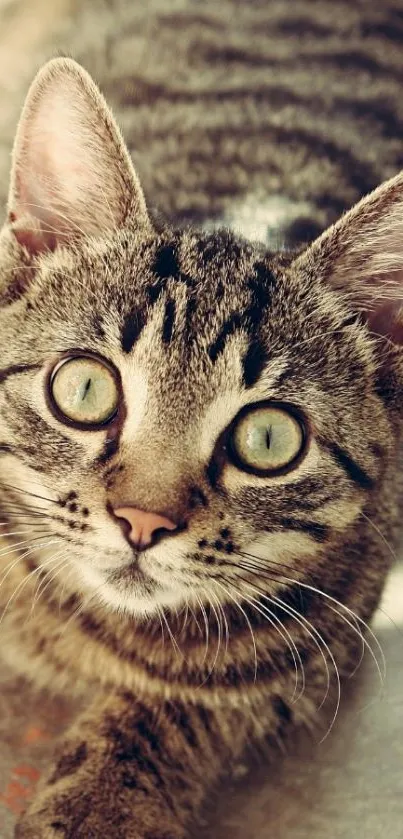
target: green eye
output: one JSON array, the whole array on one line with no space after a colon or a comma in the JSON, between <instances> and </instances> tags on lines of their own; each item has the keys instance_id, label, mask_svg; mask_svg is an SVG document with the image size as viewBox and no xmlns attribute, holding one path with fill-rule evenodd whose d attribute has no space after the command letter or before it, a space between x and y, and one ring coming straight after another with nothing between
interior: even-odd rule
<instances>
[{"instance_id":1,"label":"green eye","mask_svg":"<svg viewBox=\"0 0 403 839\"><path fill-rule=\"evenodd\" d=\"M269 474L289 467L297 458L303 449L305 437L302 425L294 415L284 407L270 406L253 408L242 415L236 424L232 434L231 443L231 449L235 463L238 467L247 471L263 474Z\"/></svg>"},{"instance_id":2,"label":"green eye","mask_svg":"<svg viewBox=\"0 0 403 839\"><path fill-rule=\"evenodd\" d=\"M72 357L62 361L53 372L50 383L50 395L57 412L61 418L76 425L90 428L105 424L115 415L118 406L119 392L116 378L111 368L105 363L95 358L82 356L84 357Z\"/></svg>"}]
</instances>

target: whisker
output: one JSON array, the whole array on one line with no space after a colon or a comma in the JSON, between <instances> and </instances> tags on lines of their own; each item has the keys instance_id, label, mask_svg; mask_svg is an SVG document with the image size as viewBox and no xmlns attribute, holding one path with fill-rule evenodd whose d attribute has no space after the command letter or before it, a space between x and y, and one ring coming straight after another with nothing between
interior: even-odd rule
<instances>
[{"instance_id":1,"label":"whisker","mask_svg":"<svg viewBox=\"0 0 403 839\"><path fill-rule=\"evenodd\" d=\"M394 561L397 561L397 557L396 553L382 532L377 525L373 522L369 516L368 516L362 511L360 515L367 521L381 539L385 545L388 549Z\"/></svg>"},{"instance_id":2,"label":"whisker","mask_svg":"<svg viewBox=\"0 0 403 839\"><path fill-rule=\"evenodd\" d=\"M84 599L72 613L62 628L61 628L57 637L59 643L66 633L69 626L96 598L101 590L106 585L104 580L89 596L88 598Z\"/></svg>"},{"instance_id":3,"label":"whisker","mask_svg":"<svg viewBox=\"0 0 403 839\"><path fill-rule=\"evenodd\" d=\"M161 616L161 608L159 604L156 604L157 610L157 612L161 628L161 633L163 648L165 644L165 642L164 628Z\"/></svg>"},{"instance_id":4,"label":"whisker","mask_svg":"<svg viewBox=\"0 0 403 839\"><path fill-rule=\"evenodd\" d=\"M36 499L48 501L50 503L57 503L57 499L48 498L48 497L34 493L11 484L2 482L1 481L0 486L11 489L14 491L36 498Z\"/></svg>"},{"instance_id":5,"label":"whisker","mask_svg":"<svg viewBox=\"0 0 403 839\"><path fill-rule=\"evenodd\" d=\"M201 599L196 592L193 592L201 612L203 618L205 630L205 649L203 658L201 664L202 667L206 660L208 654L209 644L209 624L207 615L204 604ZM198 624L200 631L201 636L203 639L203 633L200 627L200 624Z\"/></svg>"},{"instance_id":6,"label":"whisker","mask_svg":"<svg viewBox=\"0 0 403 839\"><path fill-rule=\"evenodd\" d=\"M59 618L61 618L62 600L63 600L67 582L69 581L72 576L73 578L76 573L76 568L72 567L69 572L64 579L63 582L60 594L59 601L59 606L58 610Z\"/></svg>"},{"instance_id":7,"label":"whisker","mask_svg":"<svg viewBox=\"0 0 403 839\"><path fill-rule=\"evenodd\" d=\"M178 644L169 625L169 624L166 616L162 608L161 612L161 616L167 629L170 638L174 649L177 655L179 655L182 659L184 658L183 653Z\"/></svg>"},{"instance_id":8,"label":"whisker","mask_svg":"<svg viewBox=\"0 0 403 839\"><path fill-rule=\"evenodd\" d=\"M241 593L242 600L249 604L255 611L263 616L276 630L282 638L290 652L293 660L295 675L295 685L292 700L294 702L298 700L302 694L305 687L305 677L303 665L300 655L295 643L287 629L283 625L279 618L267 607L260 603L254 598L250 598ZM296 696L298 690L299 678L299 673L297 661L301 669L302 677L302 691Z\"/></svg>"},{"instance_id":9,"label":"whisker","mask_svg":"<svg viewBox=\"0 0 403 839\"><path fill-rule=\"evenodd\" d=\"M25 577L20 582L17 586L13 593L8 600L6 605L1 615L0 620L0 627L10 606L17 596L20 591L24 588L27 583L33 576L41 571L41 566L38 566ZM24 558L33 552L37 551L37 546L29 550L20 558ZM47 543L44 547L48 547L52 544L54 544L62 540L53 540Z\"/></svg>"},{"instance_id":10,"label":"whisker","mask_svg":"<svg viewBox=\"0 0 403 839\"><path fill-rule=\"evenodd\" d=\"M221 643L221 624L218 619L218 615L216 610L209 598L207 592L203 588L203 593L207 600L210 607L214 614L217 626L217 643L215 655L213 662L206 675L204 679L198 684L196 689L198 690L204 686L208 681L213 672L217 662ZM201 666L205 663L206 654L205 654L201 664ZM207 628L208 626L208 620L207 622ZM206 619L207 621L207 614Z\"/></svg>"},{"instance_id":11,"label":"whisker","mask_svg":"<svg viewBox=\"0 0 403 839\"><path fill-rule=\"evenodd\" d=\"M225 652L228 653L229 637L229 628L227 618L223 607L218 598L214 593L210 591L210 597L213 597L220 613L222 618L223 624L225 631Z\"/></svg>"},{"instance_id":12,"label":"whisker","mask_svg":"<svg viewBox=\"0 0 403 839\"><path fill-rule=\"evenodd\" d=\"M321 645L322 643L331 660L336 672L338 671L331 651L323 637L319 632L307 618L303 616L295 609L274 595L269 596L259 587L253 584L252 587L265 599L274 604L276 604L287 614L293 617L295 620L313 640L323 660L326 672L326 692L318 708L319 711L324 704L328 696L330 688L330 673L327 661ZM248 580L242 578L247 585L252 586Z\"/></svg>"},{"instance_id":13,"label":"whisker","mask_svg":"<svg viewBox=\"0 0 403 839\"><path fill-rule=\"evenodd\" d=\"M65 546L51 557L40 565L42 572L50 566L49 570L46 570L42 580L39 580L32 602L30 611L27 620L32 616L35 606L50 584L52 579L42 587L49 575L51 575L55 570L54 564L57 568L58 561L60 564L60 568L64 564L69 565L68 560L66 558Z\"/></svg>"},{"instance_id":14,"label":"whisker","mask_svg":"<svg viewBox=\"0 0 403 839\"><path fill-rule=\"evenodd\" d=\"M30 538L17 543L12 544L7 550L5 549L0 552L0 557L9 553L15 553L16 551L20 554L16 560L12 560L10 564L4 569L4 574L0 581L0 589L3 584L5 580L11 572L14 567L25 558L26 554L24 552L21 556L20 549L25 545L33 545L31 543L45 538L41 535L36 537L30 537ZM42 547L39 543L38 545L34 546L33 550L38 550Z\"/></svg>"},{"instance_id":15,"label":"whisker","mask_svg":"<svg viewBox=\"0 0 403 839\"><path fill-rule=\"evenodd\" d=\"M201 637L203 637L203 631L196 614L192 608L192 607L189 601L188 605L190 613L198 630ZM201 601L198 600L199 606L201 602Z\"/></svg>"},{"instance_id":16,"label":"whisker","mask_svg":"<svg viewBox=\"0 0 403 839\"><path fill-rule=\"evenodd\" d=\"M216 609L214 605L209 596L208 597L210 607L213 612L215 619L217 627L217 644L215 656L213 662L211 669L211 674L213 673L217 662L221 646L222 638L222 625L220 617L220 613Z\"/></svg>"},{"instance_id":17,"label":"whisker","mask_svg":"<svg viewBox=\"0 0 403 839\"><path fill-rule=\"evenodd\" d=\"M215 578L214 582L220 586L223 590L225 594L234 602L237 608L238 608L244 619L251 635L254 652L254 684L257 680L258 661L256 644L252 626L248 616L245 611L236 599L232 596L230 592L227 588L223 586L222 582ZM229 581L225 581L236 591L237 595L238 593L233 583L229 583Z\"/></svg>"},{"instance_id":18,"label":"whisker","mask_svg":"<svg viewBox=\"0 0 403 839\"><path fill-rule=\"evenodd\" d=\"M320 596L329 601L346 612L355 621L365 628L375 643L381 656L382 670L379 664L378 660L371 646L359 628L355 625L336 609L328 605L335 613L345 621L360 638L373 659L382 685L386 678L386 659L382 648L378 639L372 629L363 619L347 606L332 596L318 588L302 581L288 578L281 574L281 578L293 585L297 585ZM252 563L249 568L244 564L245 570L256 573L264 573L264 568Z\"/></svg>"}]
</instances>

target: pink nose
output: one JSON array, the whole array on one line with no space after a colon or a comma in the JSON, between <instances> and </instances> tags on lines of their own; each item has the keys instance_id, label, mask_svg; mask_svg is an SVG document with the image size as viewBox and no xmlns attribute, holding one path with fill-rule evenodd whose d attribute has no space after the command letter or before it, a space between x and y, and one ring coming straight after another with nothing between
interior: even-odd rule
<instances>
[{"instance_id":1,"label":"pink nose","mask_svg":"<svg viewBox=\"0 0 403 839\"><path fill-rule=\"evenodd\" d=\"M152 543L155 532L162 529L170 531L176 530L178 526L168 518L160 515L156 513L143 511L131 506L114 508L114 513L116 517L124 519L130 526L130 531L128 535L129 540L137 547L142 548L149 546Z\"/></svg>"}]
</instances>

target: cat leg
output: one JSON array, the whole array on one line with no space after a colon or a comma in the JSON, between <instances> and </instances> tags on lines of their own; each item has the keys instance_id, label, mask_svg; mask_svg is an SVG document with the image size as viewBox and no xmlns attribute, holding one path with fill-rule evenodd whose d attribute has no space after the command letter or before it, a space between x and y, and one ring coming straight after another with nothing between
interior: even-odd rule
<instances>
[{"instance_id":1,"label":"cat leg","mask_svg":"<svg viewBox=\"0 0 403 839\"><path fill-rule=\"evenodd\" d=\"M15 839L128 839L181 839L188 835L187 828L197 814L207 790L242 750L246 737L244 718L242 714L217 717L215 713L200 706L167 701L138 702L132 694L125 693L96 701L79 719L69 732L59 748L56 762L34 800L17 825Z\"/></svg>"}]
</instances>

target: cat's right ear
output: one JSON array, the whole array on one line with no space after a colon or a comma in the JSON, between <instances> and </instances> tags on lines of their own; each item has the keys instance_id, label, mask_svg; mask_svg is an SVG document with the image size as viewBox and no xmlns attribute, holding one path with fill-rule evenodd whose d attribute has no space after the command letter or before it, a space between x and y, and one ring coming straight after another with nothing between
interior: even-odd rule
<instances>
[{"instance_id":1,"label":"cat's right ear","mask_svg":"<svg viewBox=\"0 0 403 839\"><path fill-rule=\"evenodd\" d=\"M90 236L102 237L130 223L147 227L150 225L142 190L117 124L101 93L85 70L73 60L61 58L52 60L44 66L35 79L28 94L17 132L13 154L11 182L8 205L8 223L18 242L32 255Z\"/></svg>"}]
</instances>

